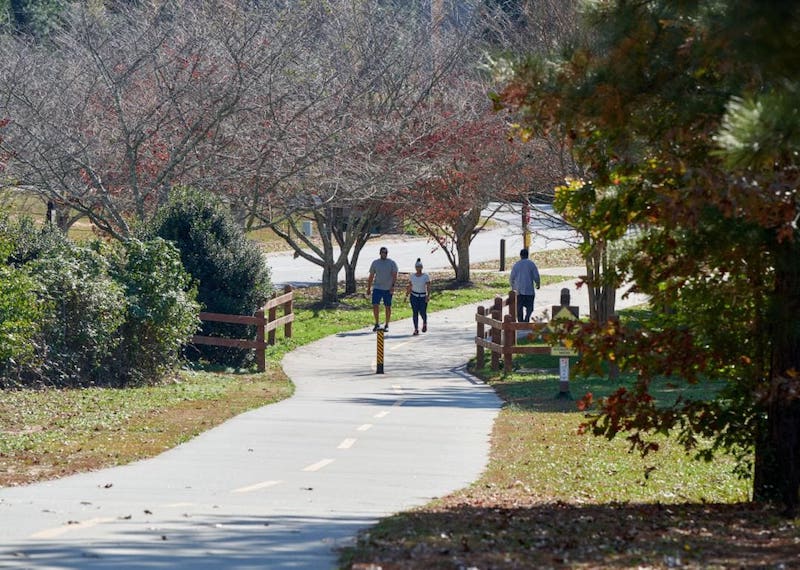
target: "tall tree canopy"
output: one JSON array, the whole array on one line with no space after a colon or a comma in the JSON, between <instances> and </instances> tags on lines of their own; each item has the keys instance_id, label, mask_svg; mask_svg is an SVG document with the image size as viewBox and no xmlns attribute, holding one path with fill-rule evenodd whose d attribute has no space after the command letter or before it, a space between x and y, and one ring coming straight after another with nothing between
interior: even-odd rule
<instances>
[{"instance_id":1,"label":"tall tree canopy","mask_svg":"<svg viewBox=\"0 0 800 570\"><path fill-rule=\"evenodd\" d=\"M167 202L173 186L190 186L220 193L249 228L272 227L298 255L320 266L323 276L323 302L337 302L339 270L346 269L349 292L355 289L354 269L360 251L381 218L390 213L391 197L427 171L416 142L446 121L428 103L454 75L477 72L473 28L461 19L448 17L446 25L421 3L396 0L381 2L351 2L347 0L312 0L300 2L252 2L248 0L211 0L200 2L172 2L65 3L57 26L41 43L21 34L0 36L0 118L8 118L2 149L10 154L8 184L29 189L62 210L80 212L102 231L123 240ZM313 220L316 236L310 240L301 229L306 221ZM449 4L448 16L460 15L454 4L468 8L470 1Z\"/></svg>"},{"instance_id":2,"label":"tall tree canopy","mask_svg":"<svg viewBox=\"0 0 800 570\"><path fill-rule=\"evenodd\" d=\"M9 120L4 145L12 157L8 171L12 184L28 187L50 201L73 208L89 218L101 230L121 238L129 236L135 224L150 218L175 185L183 184L222 191L252 178L253 160L241 150L252 147L241 139L252 135L254 128L240 129L243 114L257 106L265 117L258 134L266 145L285 139L283 119L292 119L286 111L287 77L297 72L300 56L296 49L309 32L306 18L287 10L253 10L242 4L235 9L213 3L165 3L108 12L74 4L64 14L63 26L51 34L46 44L33 43L21 36L0 37L0 111Z\"/></svg>"},{"instance_id":3,"label":"tall tree canopy","mask_svg":"<svg viewBox=\"0 0 800 570\"><path fill-rule=\"evenodd\" d=\"M611 241L635 229L634 245L621 261L641 291L651 294L655 316L645 329L633 330L615 323L585 326L581 342L587 366L609 358L638 377L637 385L600 402L599 413L588 422L595 433L611 436L624 431L644 452L655 447L647 433L674 431L685 445L708 456L720 447L740 453L745 468L754 449L754 499L780 499L791 514L797 511L800 470L800 195L798 188L800 139L800 8L794 2L720 1L619 0L597 3L583 14L585 26L594 32L590 40L579 42L555 60L531 57L517 63L497 101L520 114L522 133L563 131L588 174L562 191L580 191L594 206L584 209L594 236ZM687 382L724 382L716 400L702 402L679 399L670 407L657 407L649 393L650 381L663 374ZM710 438L710 447L702 448L703 438Z\"/></svg>"}]
</instances>

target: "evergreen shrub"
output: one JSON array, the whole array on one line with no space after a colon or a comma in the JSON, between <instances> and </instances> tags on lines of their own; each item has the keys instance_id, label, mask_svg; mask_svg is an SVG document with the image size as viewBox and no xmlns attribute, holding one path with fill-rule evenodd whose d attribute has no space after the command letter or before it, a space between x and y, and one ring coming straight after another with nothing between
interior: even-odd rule
<instances>
[{"instance_id":1,"label":"evergreen shrub","mask_svg":"<svg viewBox=\"0 0 800 570\"><path fill-rule=\"evenodd\" d=\"M10 384L13 373L19 366L30 361L35 353L33 344L39 332L43 309L35 293L36 283L25 271L7 263L12 247L8 239L0 233L0 387L5 387Z\"/></svg>"},{"instance_id":2,"label":"evergreen shrub","mask_svg":"<svg viewBox=\"0 0 800 570\"><path fill-rule=\"evenodd\" d=\"M157 236L173 242L180 251L182 264L197 282L198 300L204 311L237 315L252 315L265 303L272 289L269 271L264 254L256 243L248 239L240 226L235 223L227 206L217 196L198 190L183 188L174 191L168 204L161 209L146 232L149 237ZM253 362L253 351L233 348L198 345L186 353L190 358L203 359L213 363L231 366L241 366ZM224 323L204 322L201 335L228 338L255 338L254 327Z\"/></svg>"},{"instance_id":3,"label":"evergreen shrub","mask_svg":"<svg viewBox=\"0 0 800 570\"><path fill-rule=\"evenodd\" d=\"M42 227L27 219L13 222L0 218L0 248L6 263L0 272L0 316L10 324L0 329L0 355L5 357L0 365L0 386L121 386L159 382L179 364L182 349L197 329L199 308L190 275L184 270L178 249L161 239L107 243L98 240L82 245L74 243L56 228Z\"/></svg>"},{"instance_id":4,"label":"evergreen shrub","mask_svg":"<svg viewBox=\"0 0 800 570\"><path fill-rule=\"evenodd\" d=\"M123 291L125 302L125 317L120 329L120 342L106 367L114 379L123 385L156 383L179 365L183 346L188 343L200 324L198 317L199 309L191 277L184 269L177 248L162 239L156 238L148 241L132 239L117 246L112 257L111 274Z\"/></svg>"}]
</instances>

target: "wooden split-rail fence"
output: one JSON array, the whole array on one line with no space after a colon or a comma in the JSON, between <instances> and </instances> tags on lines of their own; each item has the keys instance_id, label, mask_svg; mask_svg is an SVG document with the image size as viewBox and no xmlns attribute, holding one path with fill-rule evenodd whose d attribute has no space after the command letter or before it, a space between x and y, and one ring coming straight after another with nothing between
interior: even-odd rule
<instances>
[{"instance_id":1,"label":"wooden split-rail fence","mask_svg":"<svg viewBox=\"0 0 800 570\"><path fill-rule=\"evenodd\" d=\"M237 339L194 335L191 340L195 344L241 348L255 349L258 370L263 372L266 368L265 350L267 346L274 345L278 328L283 327L285 338L292 338L292 324L294 320L293 305L293 290L291 285L286 285L281 295L274 291L270 300L252 316L204 312L199 313L199 318L204 321L220 322L256 326L256 339ZM277 316L279 306L283 308L283 315Z\"/></svg>"},{"instance_id":2,"label":"wooden split-rail fence","mask_svg":"<svg viewBox=\"0 0 800 570\"><path fill-rule=\"evenodd\" d=\"M477 330L475 340L477 349L476 362L478 368L485 367L485 352L487 348L491 353L491 370L498 370L501 357L502 359L504 372L509 373L512 369L513 354L550 354L563 357L574 356L575 352L563 346L517 345L518 331L528 331L535 336L540 336L553 326L553 321L578 318L578 307L570 305L570 290L565 288L561 290L560 305L552 305L552 321L548 323L542 322L516 322L517 295L515 291L510 291L507 298L496 297L491 307L478 306L476 316ZM504 315L504 307L508 307L508 312Z\"/></svg>"}]
</instances>

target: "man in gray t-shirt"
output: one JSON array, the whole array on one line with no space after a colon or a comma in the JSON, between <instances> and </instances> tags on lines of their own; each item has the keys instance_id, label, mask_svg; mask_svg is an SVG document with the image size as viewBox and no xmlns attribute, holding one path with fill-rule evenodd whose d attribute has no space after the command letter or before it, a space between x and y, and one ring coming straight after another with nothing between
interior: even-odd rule
<instances>
[{"instance_id":1,"label":"man in gray t-shirt","mask_svg":"<svg viewBox=\"0 0 800 570\"><path fill-rule=\"evenodd\" d=\"M385 308L385 321L384 330L388 331L391 314L392 297L398 274L398 266L394 261L388 258L388 249L385 247L380 247L380 258L373 261L370 267L367 288L367 296L371 293L374 318L375 323L373 328L373 332L379 330L379 305L382 300ZM372 288L374 282L374 291Z\"/></svg>"},{"instance_id":2,"label":"man in gray t-shirt","mask_svg":"<svg viewBox=\"0 0 800 570\"><path fill-rule=\"evenodd\" d=\"M527 248L523 248L520 252L520 260L515 263L510 273L510 284L512 289L517 292L517 313L516 317L518 322L529 322L533 311L535 295L535 289L540 289L540 276L538 268L534 262L529 259L529 252Z\"/></svg>"}]
</instances>

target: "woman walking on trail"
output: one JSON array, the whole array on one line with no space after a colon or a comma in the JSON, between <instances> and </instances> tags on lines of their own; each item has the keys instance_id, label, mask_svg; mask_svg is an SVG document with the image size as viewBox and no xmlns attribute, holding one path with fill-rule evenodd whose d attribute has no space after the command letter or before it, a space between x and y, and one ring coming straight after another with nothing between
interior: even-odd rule
<instances>
[{"instance_id":1,"label":"woman walking on trail","mask_svg":"<svg viewBox=\"0 0 800 570\"><path fill-rule=\"evenodd\" d=\"M427 332L427 307L430 297L430 286L431 280L428 274L422 272L423 265L419 257L415 264L415 273L411 274L406 289L406 299L410 297L412 312L412 319L414 327L413 335L419 335L419 329L418 324L420 316L422 319L422 332Z\"/></svg>"}]
</instances>

